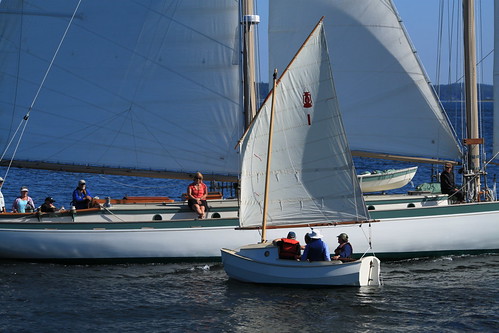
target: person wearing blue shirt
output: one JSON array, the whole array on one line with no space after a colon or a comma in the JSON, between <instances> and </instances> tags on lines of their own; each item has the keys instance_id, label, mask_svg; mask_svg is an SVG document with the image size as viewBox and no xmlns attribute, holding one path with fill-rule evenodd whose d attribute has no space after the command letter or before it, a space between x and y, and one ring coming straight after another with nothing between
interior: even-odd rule
<instances>
[{"instance_id":1,"label":"person wearing blue shirt","mask_svg":"<svg viewBox=\"0 0 499 333\"><path fill-rule=\"evenodd\" d=\"M86 183L85 180L80 180L76 189L74 190L73 195L73 199L72 203L75 207L77 209L85 209L90 207L90 204L92 200L92 197L89 191L86 187Z\"/></svg>"},{"instance_id":2,"label":"person wearing blue shirt","mask_svg":"<svg viewBox=\"0 0 499 333\"><path fill-rule=\"evenodd\" d=\"M353 249L351 245L348 241L348 235L345 233L341 233L341 234L337 236L339 245L335 250L335 254L332 258L333 260L350 261L352 260L351 256L352 256Z\"/></svg>"},{"instance_id":3,"label":"person wearing blue shirt","mask_svg":"<svg viewBox=\"0 0 499 333\"><path fill-rule=\"evenodd\" d=\"M326 243L322 241L323 236L321 234L319 230L313 230L305 236L310 239L306 239L307 244L301 257L302 261L308 260L309 261L330 261L330 253L328 247Z\"/></svg>"}]
</instances>

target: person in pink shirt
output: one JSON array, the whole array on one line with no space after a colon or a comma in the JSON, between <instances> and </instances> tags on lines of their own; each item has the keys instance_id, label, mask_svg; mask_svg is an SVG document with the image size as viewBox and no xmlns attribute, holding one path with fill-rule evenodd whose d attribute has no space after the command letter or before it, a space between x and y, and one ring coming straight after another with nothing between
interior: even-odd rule
<instances>
[{"instance_id":1,"label":"person in pink shirt","mask_svg":"<svg viewBox=\"0 0 499 333\"><path fill-rule=\"evenodd\" d=\"M187 193L188 197L188 206L194 211L198 214L198 218L202 219L206 217L205 216L207 209L207 204L206 199L208 192L206 184L203 183L203 175L199 172L197 172L194 177L194 182L188 185Z\"/></svg>"}]
</instances>

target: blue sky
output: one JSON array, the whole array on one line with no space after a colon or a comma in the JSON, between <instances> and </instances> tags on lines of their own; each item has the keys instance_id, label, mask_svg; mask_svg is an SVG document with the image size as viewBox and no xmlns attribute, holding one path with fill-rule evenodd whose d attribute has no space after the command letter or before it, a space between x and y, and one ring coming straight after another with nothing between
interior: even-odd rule
<instances>
[{"instance_id":1,"label":"blue sky","mask_svg":"<svg viewBox=\"0 0 499 333\"><path fill-rule=\"evenodd\" d=\"M438 39L439 7L443 1L446 13L450 8L462 6L460 0L393 0L413 43L426 70L432 82L445 84L446 83L453 82L455 78L448 79L446 74L449 66L446 64L446 57L441 58L442 65L440 71L440 77L437 73L438 51ZM493 14L494 0L476 0L477 16L481 16L481 20L477 21L477 29L482 31L480 35L480 41L477 46L477 62L482 56L484 57L493 50ZM482 61L483 68L478 71L478 81L490 84L492 84L493 56L493 52ZM261 22L259 28L260 35L266 33L267 18L268 14L266 6L268 0L256 0ZM443 43L441 48L446 48L447 43ZM266 52L266 47L264 46L261 51ZM266 64L262 64L262 68L267 68Z\"/></svg>"}]
</instances>

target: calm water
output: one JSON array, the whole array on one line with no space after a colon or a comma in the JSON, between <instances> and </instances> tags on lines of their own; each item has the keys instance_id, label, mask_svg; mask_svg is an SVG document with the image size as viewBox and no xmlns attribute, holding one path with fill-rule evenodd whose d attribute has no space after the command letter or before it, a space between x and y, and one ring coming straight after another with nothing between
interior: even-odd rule
<instances>
[{"instance_id":1,"label":"calm water","mask_svg":"<svg viewBox=\"0 0 499 333\"><path fill-rule=\"evenodd\" d=\"M293 332L297 331L338 332L428 332L499 331L499 255L482 256L448 257L382 263L382 274L384 285L380 287L314 289L258 286L228 280L220 263L198 264L164 264L81 266L69 266L48 264L4 263L0 265L0 332L106 331L125 332Z\"/></svg>"},{"instance_id":2,"label":"calm water","mask_svg":"<svg viewBox=\"0 0 499 333\"><path fill-rule=\"evenodd\" d=\"M275 331L360 332L428 332L499 331L499 255L484 255L480 256L447 257L396 262L382 262L382 276L384 284L381 288L352 288L312 289L258 286L229 281L220 263L148 264L118 265L65 265L12 262L0 262L0 332L112 331L121 332L271 332ZM9 173L10 180L3 190L7 203L17 195L20 184L30 186L30 194L38 204L47 195L55 196L58 204L67 205L78 179L84 178L95 195L121 197L126 194L180 196L188 182L72 174L13 169Z\"/></svg>"},{"instance_id":3,"label":"calm water","mask_svg":"<svg viewBox=\"0 0 499 333\"><path fill-rule=\"evenodd\" d=\"M382 262L383 287L377 288L349 288L315 289L258 286L229 281L220 263L105 265L88 266L0 262L0 332L46 332L69 331L86 332L103 331L126 332L293 332L297 331L312 332L457 332L470 331L499 332L499 255L446 257L395 262ZM86 179L89 188L95 196L118 198L128 195L144 195L180 197L189 181L181 181L60 173L32 170L11 169L6 177L5 170L0 168L1 176L7 178L3 190L8 210L23 184L30 188L30 195L39 206L46 196L54 196L57 206L69 206L71 194L79 179ZM421 166L412 184L407 185L401 192L413 189L416 184L430 181L431 167ZM402 167L386 161L372 161L359 167L359 171ZM497 166L489 169L490 180L499 170ZM478 241L470 234L470 241Z\"/></svg>"}]
</instances>

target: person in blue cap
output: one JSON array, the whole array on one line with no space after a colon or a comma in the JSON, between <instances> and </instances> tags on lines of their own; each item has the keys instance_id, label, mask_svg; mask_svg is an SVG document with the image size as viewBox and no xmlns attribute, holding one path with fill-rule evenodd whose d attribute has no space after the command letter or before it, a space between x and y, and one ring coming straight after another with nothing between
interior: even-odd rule
<instances>
[{"instance_id":1,"label":"person in blue cap","mask_svg":"<svg viewBox=\"0 0 499 333\"><path fill-rule=\"evenodd\" d=\"M279 250L279 259L285 259L296 260L300 258L301 252L301 247L299 241L296 240L296 234L292 231L290 231L286 238L277 239L273 241L274 245L278 246Z\"/></svg>"}]
</instances>

